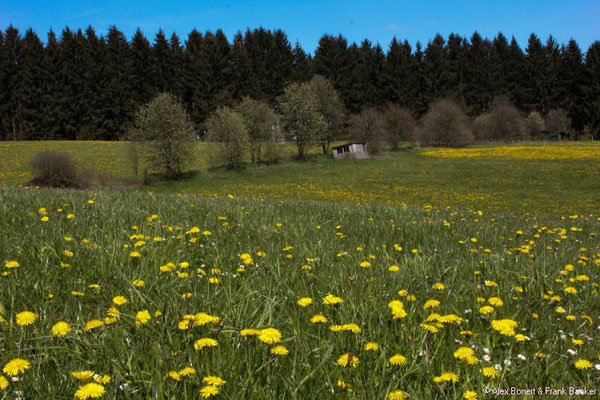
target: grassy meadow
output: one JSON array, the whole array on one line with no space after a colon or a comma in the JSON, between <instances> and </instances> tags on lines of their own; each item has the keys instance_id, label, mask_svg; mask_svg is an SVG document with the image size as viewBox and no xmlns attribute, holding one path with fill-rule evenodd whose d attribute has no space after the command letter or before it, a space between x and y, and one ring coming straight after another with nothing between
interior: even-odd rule
<instances>
[{"instance_id":1,"label":"grassy meadow","mask_svg":"<svg viewBox=\"0 0 600 400\"><path fill-rule=\"evenodd\" d=\"M536 388L536 396L501 396L505 398L549 398L544 387L600 389L599 301L600 277L600 146L595 143L477 147L457 150L407 150L363 161L312 160L236 171L208 170L198 165L187 179L137 188L83 191L24 188L26 159L35 143L0 143L0 288L0 398L47 399L406 399L484 399L486 388ZM52 144L71 151L90 167L104 167L123 177L128 174L123 143Z\"/></svg>"}]
</instances>

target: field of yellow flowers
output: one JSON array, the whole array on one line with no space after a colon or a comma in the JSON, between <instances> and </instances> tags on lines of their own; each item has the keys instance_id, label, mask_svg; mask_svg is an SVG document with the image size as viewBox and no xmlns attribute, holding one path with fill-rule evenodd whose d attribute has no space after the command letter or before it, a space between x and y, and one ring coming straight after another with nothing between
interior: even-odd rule
<instances>
[{"instance_id":1,"label":"field of yellow flowers","mask_svg":"<svg viewBox=\"0 0 600 400\"><path fill-rule=\"evenodd\" d=\"M210 198L188 194L158 194L143 191L85 192L3 187L0 195L0 397L12 399L390 399L495 399L499 390L534 390L532 398L550 398L549 390L575 390L591 399L600 387L600 214L586 214L511 213L430 206L420 207L265 199L241 199L233 195Z\"/></svg>"}]
</instances>

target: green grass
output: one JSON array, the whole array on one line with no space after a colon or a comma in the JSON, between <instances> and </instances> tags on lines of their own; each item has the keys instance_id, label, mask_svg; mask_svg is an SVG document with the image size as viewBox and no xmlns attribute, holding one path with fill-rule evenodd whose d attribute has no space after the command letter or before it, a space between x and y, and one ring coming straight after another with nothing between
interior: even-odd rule
<instances>
[{"instance_id":1,"label":"green grass","mask_svg":"<svg viewBox=\"0 0 600 400\"><path fill-rule=\"evenodd\" d=\"M0 188L0 235L0 261L18 260L20 268L2 270L0 301L5 322L0 325L0 366L17 357L30 361L32 366L7 388L9 398L22 391L26 398L72 398L79 385L69 373L83 369L112 376L105 398L134 399L163 398L175 399L198 398L202 377L216 375L227 381L217 399L288 399L348 398L337 386L338 379L350 384L356 398L382 399L397 388L417 399L459 398L466 389L482 393L484 386L519 387L599 386L596 370L577 370L573 364L580 358L598 363L597 307L600 258L597 217L581 216L575 219L466 212L434 208L428 210L387 206L220 199L126 191L106 193ZM277 328L289 353L285 358L268 354L271 346L239 335L241 328ZM128 298L116 323L84 333L86 321L105 318L113 298L119 294ZM218 316L221 324L178 330L183 315L204 312ZM421 327L431 313L455 314L465 320L459 325L446 324L433 334ZM516 331L531 339L521 342L493 331L491 319L513 319L519 323ZM489 316L479 315L477 298L500 297L505 304ZM468 365L452 356L461 345L474 347L477 365ZM167 371L193 366L198 375L177 382L164 378ZM14 316L25 309L36 313L40 318L29 327L17 327ZM396 298L404 301L407 317L395 321L387 304ZM361 360L357 368L341 368L335 361L349 351ZM59 321L67 321L74 329L65 338L53 337L51 327ZM457 384L436 384L432 379L449 370L461 376ZM218 347L195 351L193 341L205 337L217 339ZM485 379L479 369L496 364L503 366L498 379ZM331 332L329 325L356 323L361 333ZM134 325L134 315L147 309L153 317L146 325ZM322 299L331 292L345 301L339 306L323 306ZM189 262L190 268L160 273L160 265ZM391 366L387 359L398 352L408 359L406 366ZM255 263L240 273L241 253L250 253ZM320 312L330 320L326 325L312 325L308 319ZM437 299L442 303L435 310L423 310L426 299ZM295 304L300 297L311 297L315 302L304 309ZM135 243L143 239L139 259L129 257ZM363 347L369 340L380 344L380 351L366 352ZM397 293L402 289L415 296L412 302ZM145 287L133 287L133 279L144 279ZM549 292L560 296L560 301L543 298ZM43 223L39 208L44 207L49 220ZM584 275L589 279L569 282L567 278ZM575 337L585 342L579 348L570 343ZM433 290L435 282L444 282L445 290ZM577 288L577 294L565 294L567 285ZM484 281L497 281L498 287L486 287ZM570 356L566 350L576 348L578 356ZM563 315L554 311L559 305L567 311ZM490 351L490 361L485 361L485 347ZM209 284L209 277L220 279L217 284ZM177 272L190 272L188 277L178 277ZM197 225L199 233L185 233ZM576 321L566 321L565 315L573 315ZM371 268L359 267L367 259ZM388 270L398 264L399 272ZM536 358L538 351L548 357Z\"/></svg>"},{"instance_id":2,"label":"green grass","mask_svg":"<svg viewBox=\"0 0 600 400\"><path fill-rule=\"evenodd\" d=\"M0 217L0 375L9 378L9 387L0 390L0 398L72 399L81 385L70 373L85 370L110 377L103 399L198 399L206 376L217 376L227 381L215 399L385 399L397 389L415 399L457 399L470 389L484 399L484 387L575 387L600 388L598 315L600 270L598 159L510 159L506 157L462 158L427 156L419 151L405 151L363 161L337 161L320 158L268 167L250 167L240 171L209 170L199 167L188 179L141 188L87 191L18 188L21 155L30 153L37 143L4 145L11 161L1 157ZM122 172L115 156L122 143L66 144L89 163ZM255 337L241 337L241 330L271 328L281 331L281 343L265 344ZM127 299L114 323L89 331L83 329L90 320L106 321L116 295ZM202 312L218 317L218 322L180 330L184 318ZM491 327L491 320L513 319L518 325L513 335L502 335ZM18 357L32 364L13 381L5 364ZM461 345L471 347L478 361L470 365L453 355ZM197 374L177 381L164 376L185 367L193 367ZM402 300L406 316L395 320L388 305L392 300ZM37 320L28 326L18 326L17 315L25 310L37 314ZM344 368L336 362L346 352L359 359L357 368ZM69 323L72 330L64 337L54 336L52 328L59 320ZM446 371L460 375L457 383L436 383L433 379ZM478 311L497 297L504 303L487 316ZM217 347L195 350L196 339L215 338ZM333 332L331 326L355 323L361 332ZM329 293L341 297L344 303L334 306L321 303ZM500 365L498 378L485 378L481 369ZM461 324L435 323L442 315L455 315ZM152 319L137 326L135 316L147 309ZM406 357L406 365L391 365L389 359L397 353ZM284 345L290 354L280 357L269 352L277 345ZM312 324L309 319L318 313L328 318L327 324ZM438 308L423 309L430 298L440 301ZM589 360L591 369L577 369L577 360ZM296 303L305 296L314 301L304 309ZM366 342L377 342L378 351L365 351ZM351 393L340 389L339 380L351 386ZM160 271L170 262L176 267L170 271ZM133 286L135 279L144 280L144 287Z\"/></svg>"},{"instance_id":3,"label":"green grass","mask_svg":"<svg viewBox=\"0 0 600 400\"><path fill-rule=\"evenodd\" d=\"M274 166L250 166L240 171L208 170L206 164L207 144L198 143L198 157L190 167L194 173L193 177L170 183L160 183L146 189L156 192L178 192L213 197L231 194L237 197L260 199L267 198L318 201L399 205L422 207L427 204L443 207L449 206L464 209L572 214L579 213L598 213L600 209L600 147L593 144L526 144L525 151L540 157L544 157L544 149L572 151L579 147L596 157L580 159L574 151L573 159L552 159L553 151L548 159L514 159L509 157L449 158L428 156L419 151L406 150L367 160L341 161L319 157L305 162L288 162ZM123 178L133 178L126 161L126 142L14 142L0 144L0 183L21 184L31 178L27 172L28 159L43 148L71 152L83 166L98 171L105 171ZM289 158L294 148L289 145L284 147L283 154ZM501 155L503 147L490 146L491 152L498 151ZM319 150L315 146L311 152L317 155ZM505 146L510 150L521 146ZM487 148L479 146L474 149Z\"/></svg>"}]
</instances>

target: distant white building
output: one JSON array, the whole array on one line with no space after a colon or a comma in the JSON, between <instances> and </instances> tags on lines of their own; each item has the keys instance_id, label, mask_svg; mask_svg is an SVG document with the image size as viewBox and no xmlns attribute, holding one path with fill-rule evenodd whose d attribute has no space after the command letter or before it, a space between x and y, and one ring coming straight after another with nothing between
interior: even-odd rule
<instances>
[{"instance_id":1,"label":"distant white building","mask_svg":"<svg viewBox=\"0 0 600 400\"><path fill-rule=\"evenodd\" d=\"M338 146L332 148L334 158L339 159L348 159L346 158L355 159L363 159L369 157L367 149L366 143L362 142L353 142Z\"/></svg>"}]
</instances>

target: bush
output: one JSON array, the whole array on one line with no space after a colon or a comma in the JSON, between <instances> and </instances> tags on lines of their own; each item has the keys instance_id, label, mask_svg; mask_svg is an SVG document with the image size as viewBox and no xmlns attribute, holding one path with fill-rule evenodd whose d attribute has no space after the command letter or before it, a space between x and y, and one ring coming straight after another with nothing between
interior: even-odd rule
<instances>
[{"instance_id":1,"label":"bush","mask_svg":"<svg viewBox=\"0 0 600 400\"><path fill-rule=\"evenodd\" d=\"M545 122L542 116L536 111L532 111L528 116L526 122L527 129L529 134L530 138L535 139L540 139L543 132L546 128Z\"/></svg>"},{"instance_id":2,"label":"bush","mask_svg":"<svg viewBox=\"0 0 600 400\"><path fill-rule=\"evenodd\" d=\"M30 163L31 173L34 177L31 183L39 186L58 187L69 187L73 188L82 186L82 182L80 178L75 164L70 154L50 151L45 151L36 155Z\"/></svg>"},{"instance_id":3,"label":"bush","mask_svg":"<svg viewBox=\"0 0 600 400\"><path fill-rule=\"evenodd\" d=\"M353 140L366 143L368 152L373 155L377 154L382 150L384 142L384 132L383 117L380 111L374 108L363 109L359 114L353 115L350 119L350 135Z\"/></svg>"},{"instance_id":4,"label":"bush","mask_svg":"<svg viewBox=\"0 0 600 400\"><path fill-rule=\"evenodd\" d=\"M414 133L416 122L410 110L397 104L388 104L383 110L382 114L383 118L383 127L386 140L390 147L394 150L398 148L400 142L414 142Z\"/></svg>"},{"instance_id":5,"label":"bush","mask_svg":"<svg viewBox=\"0 0 600 400\"><path fill-rule=\"evenodd\" d=\"M418 129L417 135L419 142L423 145L434 146L461 147L473 143L474 139L469 117L456 102L450 99L442 99L434 102L429 108L428 112L421 118Z\"/></svg>"},{"instance_id":6,"label":"bush","mask_svg":"<svg viewBox=\"0 0 600 400\"><path fill-rule=\"evenodd\" d=\"M163 172L167 178L174 178L181 174L185 165L193 155L193 144L196 140L193 124L183 106L174 96L168 93L160 93L148 103L140 107L136 114L133 127L129 130L128 139L132 141L132 145L138 147L138 152L130 151L128 156L132 165L137 166L136 158L138 153L146 167Z\"/></svg>"},{"instance_id":7,"label":"bush","mask_svg":"<svg viewBox=\"0 0 600 400\"><path fill-rule=\"evenodd\" d=\"M320 75L315 75L308 83L317 102L319 112L323 118L323 124L318 135L318 139L321 143L323 154L328 154L330 145L333 140L340 135L345 121L345 109L342 101L338 93L329 80Z\"/></svg>"},{"instance_id":8,"label":"bush","mask_svg":"<svg viewBox=\"0 0 600 400\"><path fill-rule=\"evenodd\" d=\"M568 132L571 127L571 119L568 117L568 113L563 109L554 109L549 111L546 117L546 128L548 132Z\"/></svg>"},{"instance_id":9,"label":"bush","mask_svg":"<svg viewBox=\"0 0 600 400\"><path fill-rule=\"evenodd\" d=\"M473 130L477 139L482 140L511 140L523 138L528 136L525 124L520 115L519 111L510 101L507 96L501 95L494 98L490 107L490 112L482 115L476 118L473 124Z\"/></svg>"},{"instance_id":10,"label":"bush","mask_svg":"<svg viewBox=\"0 0 600 400\"><path fill-rule=\"evenodd\" d=\"M228 107L221 107L212 114L207 121L208 133L207 141L212 142L215 147L209 156L209 161L212 166L224 166L228 168L239 168L242 164L244 148L247 141L247 130L242 116L237 112Z\"/></svg>"},{"instance_id":11,"label":"bush","mask_svg":"<svg viewBox=\"0 0 600 400\"><path fill-rule=\"evenodd\" d=\"M311 83L292 83L284 88L284 92L278 99L278 107L281 117L281 123L286 139L296 143L298 159L304 159L306 147L318 140L325 121L323 116L319 110L319 102L310 84Z\"/></svg>"},{"instance_id":12,"label":"bush","mask_svg":"<svg viewBox=\"0 0 600 400\"><path fill-rule=\"evenodd\" d=\"M247 97L244 97L242 101L235 109L242 117L247 130L247 142L252 162L273 162L272 143L276 138L276 128L278 124L278 118L274 111L267 103Z\"/></svg>"}]
</instances>

